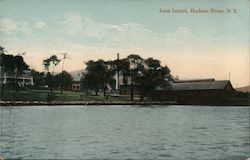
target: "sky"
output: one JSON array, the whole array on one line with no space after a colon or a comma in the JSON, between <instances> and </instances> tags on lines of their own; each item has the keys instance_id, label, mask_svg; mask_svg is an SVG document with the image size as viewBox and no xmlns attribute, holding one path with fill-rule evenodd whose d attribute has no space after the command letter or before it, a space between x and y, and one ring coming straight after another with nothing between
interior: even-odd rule
<instances>
[{"instance_id":1,"label":"sky","mask_svg":"<svg viewBox=\"0 0 250 160\"><path fill-rule=\"evenodd\" d=\"M157 0L152 1L148 0L69 0L0 0L0 46L3 46L9 54L16 54L25 52L24 59L31 68L40 71L44 71L42 60L54 54L61 58L63 57L61 53L67 52L69 57L65 62L65 70L70 71L82 69L85 67L84 62L100 59L109 60L115 59L118 52L121 58L123 58L130 54L138 54L144 58L153 57L160 60L163 65L167 65L170 69L172 74L180 79L189 79L212 78L219 80L226 80L230 79L234 87L239 87L249 85L249 48L250 42L249 37L250 19L250 0L244 0ZM191 13L191 9L209 10L209 13ZM174 10L183 10L187 9L188 13L175 13L171 11ZM224 10L224 13L211 13L211 9ZM61 70L61 63L56 68L57 72ZM164 12L160 12L160 10L170 10L170 13ZM226 12L228 8L232 11L230 13Z\"/></svg>"}]
</instances>

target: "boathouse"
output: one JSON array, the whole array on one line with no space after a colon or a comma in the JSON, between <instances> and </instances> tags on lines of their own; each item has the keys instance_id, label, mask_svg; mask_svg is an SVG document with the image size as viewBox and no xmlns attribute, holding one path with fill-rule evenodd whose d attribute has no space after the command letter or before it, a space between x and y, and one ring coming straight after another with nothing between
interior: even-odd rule
<instances>
[{"instance_id":1,"label":"boathouse","mask_svg":"<svg viewBox=\"0 0 250 160\"><path fill-rule=\"evenodd\" d=\"M157 87L153 94L153 99L160 100L174 101L178 103L179 104L205 104L210 105L225 104L229 96L233 94L234 89L229 80L223 80L207 79L203 79L201 80L181 80L172 82L169 86L165 88Z\"/></svg>"}]
</instances>

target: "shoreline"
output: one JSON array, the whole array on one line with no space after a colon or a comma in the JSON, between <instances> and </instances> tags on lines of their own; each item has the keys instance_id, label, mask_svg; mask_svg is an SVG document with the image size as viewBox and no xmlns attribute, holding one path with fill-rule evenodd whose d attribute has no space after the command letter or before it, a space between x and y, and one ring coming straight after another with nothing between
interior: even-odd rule
<instances>
[{"instance_id":1,"label":"shoreline","mask_svg":"<svg viewBox=\"0 0 250 160\"><path fill-rule=\"evenodd\" d=\"M172 105L177 104L174 102L122 102L116 101L112 102L98 101L54 101L50 102L40 101L0 101L0 106L26 106L39 105L37 106L46 105L52 106L55 105Z\"/></svg>"},{"instance_id":2,"label":"shoreline","mask_svg":"<svg viewBox=\"0 0 250 160\"><path fill-rule=\"evenodd\" d=\"M158 101L152 102L137 102L139 101L133 102L129 102L115 101L111 102L99 101L54 101L50 102L42 101L0 101L0 107L3 106L41 106L48 105L46 106L65 105L183 105L202 106L212 106L216 107L225 106L243 106L250 107L250 104L242 105L244 104L191 104L172 102L162 102Z\"/></svg>"}]
</instances>

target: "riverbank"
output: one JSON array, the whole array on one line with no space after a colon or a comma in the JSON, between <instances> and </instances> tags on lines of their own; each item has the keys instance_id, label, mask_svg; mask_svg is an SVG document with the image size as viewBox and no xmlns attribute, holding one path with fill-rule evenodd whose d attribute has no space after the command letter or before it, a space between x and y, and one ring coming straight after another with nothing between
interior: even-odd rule
<instances>
[{"instance_id":1,"label":"riverbank","mask_svg":"<svg viewBox=\"0 0 250 160\"><path fill-rule=\"evenodd\" d=\"M50 102L40 101L0 101L0 106L26 106L43 105L79 105L174 105L178 103L174 102L137 102L139 101L131 102L133 101L129 102L117 101L113 102L107 101L54 101Z\"/></svg>"},{"instance_id":2,"label":"riverbank","mask_svg":"<svg viewBox=\"0 0 250 160\"><path fill-rule=\"evenodd\" d=\"M168 101L161 101L153 100L149 98L145 98L144 101L140 101L140 97L137 95L134 96L134 101L130 101L130 97L128 94L127 96L123 95L107 94L104 98L103 94L95 95L87 95L83 93L79 92L65 91L61 94L57 89L51 96L47 90L34 90L20 91L16 92L11 90L5 90L1 98L0 102L0 106L29 106L34 105L32 106L43 105L194 105L199 106L203 105L212 106L249 106L250 102L247 98L241 99L243 98L232 98L220 103L216 102L210 102L208 101L205 103L196 102L192 101L188 102Z\"/></svg>"},{"instance_id":3,"label":"riverbank","mask_svg":"<svg viewBox=\"0 0 250 160\"><path fill-rule=\"evenodd\" d=\"M67 91L63 91L63 93L60 92L60 90L54 90L52 95L49 90L33 90L29 89L31 90L21 90L17 92L13 90L4 90L3 94L0 97L0 101L19 101L26 102L24 101L31 102L47 102L51 101L60 102L84 102L104 102L102 101L109 102L130 102L130 96L128 95L119 95L115 94L107 93L105 97L103 93L100 93L96 95L92 93L88 94L81 92ZM134 101L140 101L140 97L137 95L134 96ZM145 101L151 101L146 98L145 97Z\"/></svg>"},{"instance_id":4,"label":"riverbank","mask_svg":"<svg viewBox=\"0 0 250 160\"><path fill-rule=\"evenodd\" d=\"M156 101L148 102L150 101L145 102L135 101L126 102L122 101L112 101L114 102L108 101L54 101L50 102L42 101L0 101L0 106L40 106L45 105L49 106L60 105L190 105L194 106L194 104L185 104L181 103L173 102L166 102ZM205 106L250 106L249 104L221 104L215 105L217 104L210 105L206 105L206 103ZM197 106L203 106L204 104L195 104Z\"/></svg>"}]
</instances>

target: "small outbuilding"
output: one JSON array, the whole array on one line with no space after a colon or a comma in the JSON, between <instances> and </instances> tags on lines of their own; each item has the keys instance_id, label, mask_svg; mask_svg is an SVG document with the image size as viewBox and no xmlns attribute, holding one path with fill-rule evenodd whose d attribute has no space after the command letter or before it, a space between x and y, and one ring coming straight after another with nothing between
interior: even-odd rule
<instances>
[{"instance_id":1,"label":"small outbuilding","mask_svg":"<svg viewBox=\"0 0 250 160\"><path fill-rule=\"evenodd\" d=\"M79 70L81 71L74 71L72 74L73 80L71 88L72 91L80 91L81 89L81 84L82 72L84 71Z\"/></svg>"}]
</instances>

